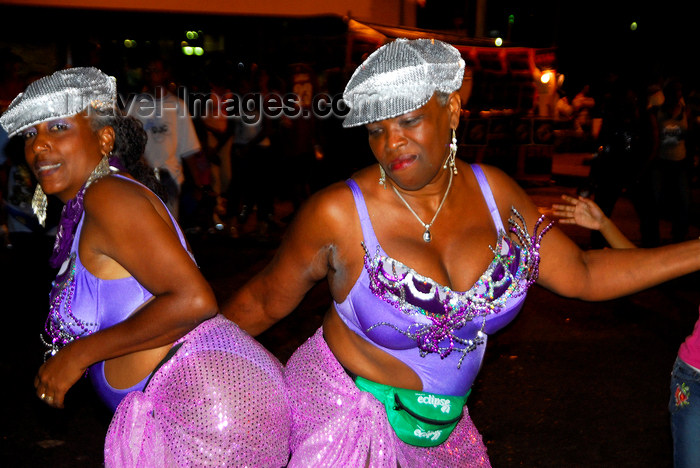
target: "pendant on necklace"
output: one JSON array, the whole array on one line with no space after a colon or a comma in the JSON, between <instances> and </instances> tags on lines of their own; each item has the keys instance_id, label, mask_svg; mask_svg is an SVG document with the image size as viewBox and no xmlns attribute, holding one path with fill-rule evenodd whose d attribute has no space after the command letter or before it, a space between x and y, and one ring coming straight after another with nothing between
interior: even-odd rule
<instances>
[{"instance_id":1,"label":"pendant on necklace","mask_svg":"<svg viewBox=\"0 0 700 468\"><path fill-rule=\"evenodd\" d=\"M431 242L431 234L429 230L430 229L426 229L423 235L423 238L424 242L429 243Z\"/></svg>"}]
</instances>

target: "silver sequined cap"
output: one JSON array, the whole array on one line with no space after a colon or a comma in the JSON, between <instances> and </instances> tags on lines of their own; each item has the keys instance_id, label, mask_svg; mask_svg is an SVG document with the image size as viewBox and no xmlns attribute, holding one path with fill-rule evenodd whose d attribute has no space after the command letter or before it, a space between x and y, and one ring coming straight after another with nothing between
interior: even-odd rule
<instances>
[{"instance_id":1,"label":"silver sequined cap","mask_svg":"<svg viewBox=\"0 0 700 468\"><path fill-rule=\"evenodd\" d=\"M30 84L25 91L17 96L0 118L0 124L8 133L10 137L29 127L48 120L75 115L90 106L97 109L102 109L116 106L116 79L95 68L86 68L76 67L55 72Z\"/></svg>"},{"instance_id":2,"label":"silver sequined cap","mask_svg":"<svg viewBox=\"0 0 700 468\"><path fill-rule=\"evenodd\" d=\"M383 46L370 55L355 71L347 85L343 94L343 99L350 109L343 123L343 127L352 127L390 118L415 110L427 103L436 91L450 93L462 87L465 63L457 49L446 43L431 39L397 39Z\"/></svg>"}]
</instances>

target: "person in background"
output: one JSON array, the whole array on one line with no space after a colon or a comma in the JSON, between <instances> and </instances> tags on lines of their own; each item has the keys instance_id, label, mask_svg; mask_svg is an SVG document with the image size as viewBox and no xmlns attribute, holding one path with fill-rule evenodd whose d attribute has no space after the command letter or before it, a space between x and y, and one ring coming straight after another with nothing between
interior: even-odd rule
<instances>
[{"instance_id":1,"label":"person in background","mask_svg":"<svg viewBox=\"0 0 700 468\"><path fill-rule=\"evenodd\" d=\"M669 409L671 420L671 427L674 449L674 468L688 468L700 466L700 317L690 334L680 346L676 360L673 365L671 375ZM566 203L553 205L553 215L560 217L559 223L578 225L589 229L599 231L611 247L617 249L631 249L636 247L603 212L592 200L582 197L575 198L562 194L562 198Z\"/></svg>"},{"instance_id":2,"label":"person in background","mask_svg":"<svg viewBox=\"0 0 700 468\"><path fill-rule=\"evenodd\" d=\"M647 139L653 128L653 121L644 108L645 101L639 98L635 89L626 84L624 80L618 78L611 81L607 91L601 100L600 111L602 123L596 143L597 150L591 162L589 181L596 203L607 217L611 217L618 200L625 195L630 198L638 211L644 211L643 200L645 195L639 193L639 182L644 177L653 147ZM605 240L598 231L594 230L591 234L591 247L597 249L605 247Z\"/></svg>"},{"instance_id":3,"label":"person in background","mask_svg":"<svg viewBox=\"0 0 700 468\"><path fill-rule=\"evenodd\" d=\"M41 223L46 215L47 195L57 196L64 205L50 264L59 270L50 294L49 314L42 339L46 347L45 360L34 381L37 396L50 407L63 408L68 391L86 372L100 398L115 413L105 441L105 466L141 466L230 465L282 466L288 458L288 413L285 401L280 363L234 324L219 314L214 294L197 267L180 227L155 192L160 188L142 158L147 136L137 119L123 116L116 106L116 81L95 68L70 68L39 79L16 97L0 119L0 123L10 136L23 139L25 159L39 182L31 204ZM263 445L259 431L264 425L266 431Z\"/></svg>"},{"instance_id":4,"label":"person in background","mask_svg":"<svg viewBox=\"0 0 700 468\"><path fill-rule=\"evenodd\" d=\"M187 104L169 89L170 72L164 61L158 57L148 61L144 70L145 82L144 93L137 95L128 105L128 114L141 121L148 136L144 157L149 166L154 170L157 178L167 190L167 205L174 217L178 219L181 188L185 178L183 162L187 165L197 186L201 187L208 184L204 170L198 166L196 156L202 151Z\"/></svg>"},{"instance_id":5,"label":"person in background","mask_svg":"<svg viewBox=\"0 0 700 468\"><path fill-rule=\"evenodd\" d=\"M688 156L686 139L689 127L687 106L684 99L682 83L677 80L670 80L663 88L663 102L653 110L654 120L653 132L655 145L650 168L650 195L649 220L642 225L642 240L644 246L660 245L662 241L660 237L660 220L664 213L668 213L671 221L671 242L679 242L686 239L689 227L691 196L690 186L692 169L692 160Z\"/></svg>"}]
</instances>

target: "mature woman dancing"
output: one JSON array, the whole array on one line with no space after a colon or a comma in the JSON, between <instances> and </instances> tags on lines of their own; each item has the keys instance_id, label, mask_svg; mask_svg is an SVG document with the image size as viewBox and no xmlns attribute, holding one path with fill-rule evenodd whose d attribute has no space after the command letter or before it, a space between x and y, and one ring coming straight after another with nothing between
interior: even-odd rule
<instances>
[{"instance_id":1,"label":"mature woman dancing","mask_svg":"<svg viewBox=\"0 0 700 468\"><path fill-rule=\"evenodd\" d=\"M436 40L397 40L378 49L354 72L343 95L350 108L343 125L367 127L369 143L378 163L354 174L348 182L335 184L314 195L298 213L272 263L232 296L222 312L255 335L291 312L315 282L327 278L333 300L322 326L288 361L285 373L293 416L290 466L489 466L486 449L463 404L482 362L487 336L510 323L522 306L528 287L536 281L559 294L590 300L603 300L628 294L700 268L700 241L649 250L614 250L582 252L567 236L541 219L536 206L515 182L495 168L457 161L454 132L458 125L464 62L455 48Z\"/></svg>"},{"instance_id":2,"label":"mature woman dancing","mask_svg":"<svg viewBox=\"0 0 700 468\"><path fill-rule=\"evenodd\" d=\"M105 443L105 461L108 466L181 466L190 464L277 466L287 463L288 419L280 363L229 320L218 314L214 294L196 266L181 230L159 197L133 177L150 184L154 180L141 159L147 136L136 119L124 117L116 108L116 81L95 68L65 69L36 81L13 101L0 121L11 136L20 135L25 141L25 158L39 182L33 204L41 222L46 208L46 194L55 195L65 204L50 264L60 269L50 295L50 311L46 323L46 359L35 379L36 394L48 405L62 408L66 392L86 371L100 397L115 413ZM264 441L259 428L266 427Z\"/></svg>"}]
</instances>

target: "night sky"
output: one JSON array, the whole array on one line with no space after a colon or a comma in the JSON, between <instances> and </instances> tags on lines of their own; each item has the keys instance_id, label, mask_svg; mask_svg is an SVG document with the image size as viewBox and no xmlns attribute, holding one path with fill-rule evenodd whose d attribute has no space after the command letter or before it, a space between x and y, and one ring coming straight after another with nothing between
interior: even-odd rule
<instances>
[{"instance_id":1,"label":"night sky","mask_svg":"<svg viewBox=\"0 0 700 468\"><path fill-rule=\"evenodd\" d=\"M663 2L649 2L625 0L592 0L581 2L562 0L487 0L486 33L510 39L511 44L530 47L557 47L560 71L575 75L613 71L620 74L643 75L674 74L695 76L698 44L697 34L700 12L700 2L670 0ZM418 9L419 26L426 28L460 28L473 35L475 29L474 21L476 0L426 0L425 7ZM513 26L508 27L508 18L512 14L514 18ZM633 32L630 27L634 21L638 28Z\"/></svg>"},{"instance_id":2,"label":"night sky","mask_svg":"<svg viewBox=\"0 0 700 468\"><path fill-rule=\"evenodd\" d=\"M486 35L500 35L512 45L531 47L557 47L557 69L573 79L588 80L589 76L613 72L641 79L653 79L663 74L687 76L695 80L698 41L696 32L700 2L669 0L652 4L638 0L591 0L584 2L560 0L487 0ZM50 41L61 41L80 36L83 43L88 36L121 37L125 34L140 34L133 29L142 26L141 34L158 35L160 29L170 24L171 30L161 30L164 35L181 34L173 27L187 17L199 25L208 25L234 35L248 25L256 25L255 21L218 15L169 15L161 12L155 15L139 14L141 21L135 21L129 12L90 12L66 9L42 14L17 14L4 25L4 40L25 35L30 42L43 35ZM476 0L425 0L425 5L417 10L417 27L429 29L459 30L473 38ZM249 45L281 47L273 36L281 27L274 27L264 38L242 41ZM639 24L636 31L629 30L633 20ZM509 27L508 18L512 14L515 22ZM242 43L236 39L229 44Z\"/></svg>"}]
</instances>

